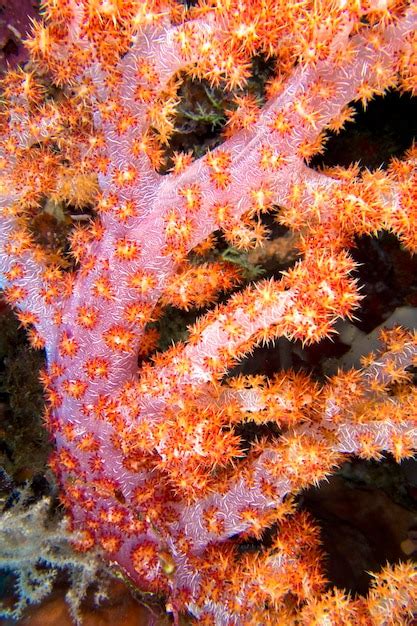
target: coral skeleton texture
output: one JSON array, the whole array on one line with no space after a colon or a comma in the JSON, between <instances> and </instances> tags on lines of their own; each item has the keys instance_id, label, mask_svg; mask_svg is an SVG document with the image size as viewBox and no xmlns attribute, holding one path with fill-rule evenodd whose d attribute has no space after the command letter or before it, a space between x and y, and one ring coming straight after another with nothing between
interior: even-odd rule
<instances>
[{"instance_id":1,"label":"coral skeleton texture","mask_svg":"<svg viewBox=\"0 0 417 626\"><path fill-rule=\"evenodd\" d=\"M370 172L355 166L318 172L307 165L313 155L323 150L326 130L339 131L354 115L349 103L359 100L365 108L371 98L391 88L417 95L417 5L407 0L202 0L192 7L168 0L48 0L27 44L31 63L4 76L0 119L0 284L35 348L45 348L48 366L41 376L46 390L45 423L56 445L51 461L73 529L83 532L77 548L87 551L99 545L139 589L163 595L175 622L186 611L201 625L334 624L376 625L408 623L417 607L416 571L410 563L388 566L376 576L368 597L353 599L338 590L327 591L318 528L306 514L296 510L292 497L303 488L319 482L350 455L377 460L387 450L399 461L415 453L417 446L417 392L407 368L417 363L417 337L400 328L384 333L381 353L369 356L362 370L340 372L322 385L297 372L286 372L274 378L227 376L228 371L257 346L283 336L310 344L330 335L338 318L351 317L362 301L352 272L356 267L348 251L357 236L391 230L412 253L417 249L417 151L414 147L383 170ZM166 303L186 308L213 302L215 292L240 283L234 268L215 264L189 265L188 252L209 247L212 231L222 230L226 241L240 249L250 249L268 236L261 215L275 211L278 221L300 235L301 260L277 280L264 280L247 286L195 322L186 341L145 359L155 340L151 324ZM237 93L221 144L198 159L184 153L174 154L171 172L159 173L173 131L179 88L186 76ZM75 227L70 237L72 267L38 245L32 223L47 199L82 207L91 202L96 216L86 226ZM275 68L262 106L246 89L254 56L274 59ZM239 426L249 421L256 425L275 424L280 435L245 442ZM246 549L269 529L275 529L267 546Z\"/></svg>"}]
</instances>

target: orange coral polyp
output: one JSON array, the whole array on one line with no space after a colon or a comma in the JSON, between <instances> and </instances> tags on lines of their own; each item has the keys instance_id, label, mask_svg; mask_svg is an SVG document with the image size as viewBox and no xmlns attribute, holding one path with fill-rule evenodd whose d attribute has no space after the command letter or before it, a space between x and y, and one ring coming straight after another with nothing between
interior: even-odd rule
<instances>
[{"instance_id":1,"label":"orange coral polyp","mask_svg":"<svg viewBox=\"0 0 417 626\"><path fill-rule=\"evenodd\" d=\"M389 89L416 91L416 13L414 0L357 2L252 0L201 0L197 4L162 0L45 0L44 23L35 24L27 45L31 64L4 77L0 121L0 282L33 347L44 347L47 361L42 377L47 405L43 420L57 448L51 460L73 528L80 532L78 550L100 547L142 591L160 594L177 624L183 612L199 623L220 626L331 623L403 623L416 610L415 568L404 565L388 566L377 576L368 597L350 597L340 590L326 591L318 528L298 507L297 492L319 482L353 454L377 461L386 450L399 462L417 450L416 393L409 370L417 361L417 335L403 329L383 334L381 345L354 370L336 374L318 383L306 375L285 370L273 377L237 375L235 368L261 344L271 344L281 336L308 344L332 335L337 318L351 318L362 302L349 251L357 237L390 230L409 251L416 252L417 147L413 147L382 171L363 171L361 164L318 171L308 162L323 149L326 131L338 132L352 117L351 100L363 103ZM273 280L254 280L251 250L270 236L263 214L274 211L296 240L300 260ZM217 86L226 104L225 129L191 152L179 152L177 130L195 128L186 106L187 95L194 92L186 78L200 81L220 120ZM172 333L163 306L188 310L211 305L222 298L189 328L187 340L146 357ZM52 210L62 227L78 221L61 253L39 245L38 218ZM266 58L270 76L264 91L251 76ZM268 542L247 551L242 543L267 531ZM212 232L223 229L216 244Z\"/></svg>"}]
</instances>

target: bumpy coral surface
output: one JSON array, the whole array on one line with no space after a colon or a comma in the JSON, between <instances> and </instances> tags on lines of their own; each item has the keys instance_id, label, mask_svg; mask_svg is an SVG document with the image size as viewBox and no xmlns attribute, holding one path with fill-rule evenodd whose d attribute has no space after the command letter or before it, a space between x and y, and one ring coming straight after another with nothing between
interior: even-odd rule
<instances>
[{"instance_id":1,"label":"bumpy coral surface","mask_svg":"<svg viewBox=\"0 0 417 626\"><path fill-rule=\"evenodd\" d=\"M382 352L368 357L362 370L341 372L321 385L294 371L275 377L227 377L227 372L256 346L282 336L311 344L331 334L337 318L351 316L361 301L348 250L356 236L390 229L411 252L417 248L415 208L417 175L415 147L383 171L362 171L356 166L317 173L307 162L324 147L326 129L337 131L352 117L351 100L366 105L373 96L394 88L416 94L416 4L412 1L201 1L193 8L163 0L45 0L44 15L27 44L33 62L29 68L9 73L3 82L1 129L0 270L5 296L28 331L34 347L45 348L48 366L43 376L47 397L45 421L57 447L51 463L60 480L62 498L75 528L84 530L79 550L100 545L140 589L162 594L176 621L180 611L188 611L199 624L398 624L414 612L416 604L415 570L410 563L387 567L378 575L368 597L353 600L340 591L326 591L318 529L305 513L297 511L290 496L321 480L350 454L376 459L387 449L398 460L413 455L417 446L416 395L407 367L416 363L416 336L401 329L384 333ZM240 282L235 269L214 264L190 265L186 256L220 228L228 242L243 250L258 244L268 235L261 215L274 209L280 222L300 234L301 260L279 280L266 280L250 285L200 319L189 330L189 339L137 366L137 358L155 345L152 324L164 303L186 307L213 301L215 292ZM175 153L170 173L162 175L163 150L173 132L179 85L185 74L236 93L222 144L198 159L186 153ZM48 198L78 206L93 204L96 215L86 227L75 227L70 239L74 270L37 245L31 225ZM273 58L277 67L262 106L245 90L254 56ZM249 421L256 425L275 424L275 437L244 439L240 425ZM269 546L247 549L247 540L255 541L271 528Z\"/></svg>"}]
</instances>

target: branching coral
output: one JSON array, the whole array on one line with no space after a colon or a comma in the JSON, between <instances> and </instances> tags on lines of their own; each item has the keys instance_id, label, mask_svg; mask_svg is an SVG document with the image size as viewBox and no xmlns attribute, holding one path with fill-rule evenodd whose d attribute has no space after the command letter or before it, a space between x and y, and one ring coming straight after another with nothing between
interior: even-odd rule
<instances>
[{"instance_id":1,"label":"branching coral","mask_svg":"<svg viewBox=\"0 0 417 626\"><path fill-rule=\"evenodd\" d=\"M386 568L368 598L351 599L340 592L327 592L317 528L304 512L294 512L289 496L322 479L349 454L375 459L386 449L398 460L413 455L417 447L416 392L407 369L416 363L416 335L397 329L385 334L381 353L370 357L361 371L340 372L323 385L292 371L267 381L263 376L227 378L227 373L257 346L283 336L309 344L332 335L337 318L351 317L361 301L349 250L356 236L390 229L410 252L417 249L416 209L417 149L413 147L385 171L367 172L355 166L318 173L307 164L323 148L326 129L339 129L352 117L351 100L363 103L391 88L416 93L416 5L412 0L287 2L276 0L201 2L193 8L165 0L46 0L44 21L36 24L28 46L35 69L10 73L3 82L4 98L1 114L0 270L5 296L29 331L32 346L45 348L48 366L42 376L47 398L45 421L56 446L51 465L60 482L62 500L82 538L79 549L90 550L99 545L140 588L164 595L177 623L180 611L189 611L201 625L320 623L378 625L409 617L415 602L413 575L407 565ZM279 206L278 220L300 235L301 260L280 277L249 285L192 325L188 339L144 362L139 373L136 360L162 304L212 302L214 290L238 278L215 264L190 269L186 256L219 228L235 248L251 249L268 235L261 216ZM182 73L228 89L245 91L253 55L275 57L277 66L262 108L247 94L239 93L222 144L199 158L177 153L169 174L160 174L164 148L172 135ZM72 232L69 245L77 269L65 272L34 240L30 224L46 197L67 199L76 175L95 196L95 219ZM273 422L279 430L276 438L244 441L238 427L250 419L258 425ZM241 542L273 528L277 533L272 545L256 552L242 551ZM58 93L49 92L41 73L48 75Z\"/></svg>"}]
</instances>

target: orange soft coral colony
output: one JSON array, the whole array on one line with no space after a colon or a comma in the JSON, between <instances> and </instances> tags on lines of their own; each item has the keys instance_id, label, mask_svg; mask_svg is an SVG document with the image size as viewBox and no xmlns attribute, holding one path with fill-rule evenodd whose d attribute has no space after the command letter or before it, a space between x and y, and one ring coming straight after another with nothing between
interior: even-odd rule
<instances>
[{"instance_id":1,"label":"orange soft coral colony","mask_svg":"<svg viewBox=\"0 0 417 626\"><path fill-rule=\"evenodd\" d=\"M279 2L275 0L203 2L188 10L179 2L126 0L46 0L43 17L28 43L33 69L7 75L1 112L0 279L6 297L30 331L33 345L46 349L47 370L43 375L47 397L46 421L57 447L51 463L58 476L64 502L76 528L83 529L80 550L99 544L140 589L163 593L176 621L180 611L189 611L201 625L322 623L381 624L407 616L416 604L411 576L405 566L384 571L368 598L352 601L341 593L326 593L316 527L304 514L296 513L286 497L325 477L348 453L376 459L382 450L390 450L399 461L417 449L416 401L404 369L416 361L416 337L399 332L380 357L360 372L341 373L322 387L297 374L269 381L260 377L225 380L226 371L256 345L283 335L309 343L330 334L336 318L350 315L360 302L347 249L356 235L390 228L411 251L417 249L415 211L417 173L415 148L384 172L360 174L354 169L320 175L305 164L321 148L326 127L339 128L352 116L347 104L395 88L416 92L416 6L414 2ZM302 260L279 281L263 281L238 293L192 326L188 343L176 345L137 372L137 357L152 340L146 325L154 319L156 303L173 302L187 308L213 299L215 290L239 281L239 275L215 264L188 268L186 255L219 228L237 245L249 246L263 237L263 226L254 221L273 204L282 205L280 221L303 233ZM226 88L245 87L252 56L262 54L278 58L277 74L268 86L266 105L260 108L246 97L236 98L238 109L230 116L223 145L199 159L176 155L172 171L164 176L156 171L171 133L181 71ZM98 219L72 233L71 244L78 271L63 273L30 234L30 222L46 197L71 201L71 180L83 181L81 197L95 203ZM244 447L236 427L249 419L259 424L275 421L283 431L280 439ZM240 553L239 538L258 537L272 524L279 524L275 542L261 553ZM384 602L390 579L397 581L394 602ZM391 392L400 379L401 394ZM45 75L56 85L54 96Z\"/></svg>"}]
</instances>

